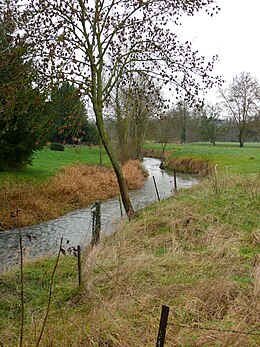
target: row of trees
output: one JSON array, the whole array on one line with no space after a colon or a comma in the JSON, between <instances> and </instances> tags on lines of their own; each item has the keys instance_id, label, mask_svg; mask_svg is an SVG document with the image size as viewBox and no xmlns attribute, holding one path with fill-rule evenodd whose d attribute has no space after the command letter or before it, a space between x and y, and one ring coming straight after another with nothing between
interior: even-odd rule
<instances>
[{"instance_id":1,"label":"row of trees","mask_svg":"<svg viewBox=\"0 0 260 347\"><path fill-rule=\"evenodd\" d=\"M118 145L119 157L126 158L139 158L141 154L141 148L145 139L147 139L161 143L163 153L168 142L186 143L184 142L210 141L214 146L217 141L226 141L239 142L240 147L243 147L245 141L260 141L260 86L257 80L248 73L243 72L239 75L235 76L227 88L219 90L219 103L203 105L203 107L192 107L187 101L179 101L168 110L163 107L164 101L161 96L160 88L154 85L151 93L142 79L136 80L134 89L129 87L117 90L115 107L111 110L111 115L106 117L107 121L107 126L110 135Z\"/></svg>"},{"instance_id":2,"label":"row of trees","mask_svg":"<svg viewBox=\"0 0 260 347\"><path fill-rule=\"evenodd\" d=\"M206 105L201 109L193 109L182 103L173 106L163 117L150 119L147 131L147 139L161 143L163 149L168 143L173 142L179 143L202 142L210 142L215 146L216 141L229 142L238 142L240 131L236 119L229 117L223 117L224 108L220 104L210 105L211 104ZM242 146L246 140L248 142L260 141L260 112L245 121Z\"/></svg>"}]
</instances>

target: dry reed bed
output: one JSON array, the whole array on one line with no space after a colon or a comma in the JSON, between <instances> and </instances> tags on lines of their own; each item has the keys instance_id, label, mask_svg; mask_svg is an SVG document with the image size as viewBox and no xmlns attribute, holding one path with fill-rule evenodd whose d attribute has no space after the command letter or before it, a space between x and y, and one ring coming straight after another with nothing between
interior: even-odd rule
<instances>
[{"instance_id":1,"label":"dry reed bed","mask_svg":"<svg viewBox=\"0 0 260 347\"><path fill-rule=\"evenodd\" d=\"M0 230L12 229L16 226L17 220L13 221L9 214L17 209L20 209L19 218L19 222L20 226L26 226L55 218L73 209L83 207L97 200L103 200L115 196L119 193L117 181L114 173L111 168L96 166L82 166L70 167L64 169L50 181L42 186L38 186L28 183L19 184L14 187L12 186L1 188L0 213ZM123 169L129 189L138 189L142 187L144 179L144 171L139 162L140 161L130 161L123 166Z\"/></svg>"},{"instance_id":2,"label":"dry reed bed","mask_svg":"<svg viewBox=\"0 0 260 347\"><path fill-rule=\"evenodd\" d=\"M164 157L163 168L170 170L175 170L179 172L200 175L198 176L205 177L212 174L214 170L214 165L209 162L208 160L188 157L175 158L171 158L173 151L167 151L164 153ZM149 156L162 159L162 155L160 151L156 149L146 149L142 151L144 156Z\"/></svg>"},{"instance_id":3,"label":"dry reed bed","mask_svg":"<svg viewBox=\"0 0 260 347\"><path fill-rule=\"evenodd\" d=\"M193 174L198 174L203 177L210 175L213 171L213 165L208 162L207 160L191 158L167 158L164 164L165 169L166 168L172 170L174 169L180 172L188 173Z\"/></svg>"}]
</instances>

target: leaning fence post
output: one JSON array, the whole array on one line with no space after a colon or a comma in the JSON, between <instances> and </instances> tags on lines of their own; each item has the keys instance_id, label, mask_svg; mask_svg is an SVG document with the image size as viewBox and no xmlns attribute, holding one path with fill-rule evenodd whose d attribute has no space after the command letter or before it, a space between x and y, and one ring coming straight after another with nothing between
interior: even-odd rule
<instances>
[{"instance_id":1,"label":"leaning fence post","mask_svg":"<svg viewBox=\"0 0 260 347\"><path fill-rule=\"evenodd\" d=\"M96 209L93 211L92 212L92 236L91 245L92 247L100 242L101 221L101 203L96 201L93 207Z\"/></svg>"},{"instance_id":2,"label":"leaning fence post","mask_svg":"<svg viewBox=\"0 0 260 347\"><path fill-rule=\"evenodd\" d=\"M168 320L169 310L170 309L168 306L162 305L162 309L161 313L160 324L157 339L156 347L162 347L164 346L166 331L167 324Z\"/></svg>"},{"instance_id":3,"label":"leaning fence post","mask_svg":"<svg viewBox=\"0 0 260 347\"><path fill-rule=\"evenodd\" d=\"M160 200L160 198L159 193L157 187L156 181L154 176L153 175L153 180L156 192L158 200L159 202Z\"/></svg>"},{"instance_id":4,"label":"leaning fence post","mask_svg":"<svg viewBox=\"0 0 260 347\"><path fill-rule=\"evenodd\" d=\"M119 202L120 208L121 218L123 218L123 210L122 205L121 196L119 193Z\"/></svg>"},{"instance_id":5,"label":"leaning fence post","mask_svg":"<svg viewBox=\"0 0 260 347\"><path fill-rule=\"evenodd\" d=\"M80 287L82 281L81 280L82 276L81 275L81 248L78 244L77 248L77 252L78 266L78 281Z\"/></svg>"},{"instance_id":6,"label":"leaning fence post","mask_svg":"<svg viewBox=\"0 0 260 347\"><path fill-rule=\"evenodd\" d=\"M174 168L173 172L174 176L174 187L176 191L177 189L177 182L176 171Z\"/></svg>"}]
</instances>

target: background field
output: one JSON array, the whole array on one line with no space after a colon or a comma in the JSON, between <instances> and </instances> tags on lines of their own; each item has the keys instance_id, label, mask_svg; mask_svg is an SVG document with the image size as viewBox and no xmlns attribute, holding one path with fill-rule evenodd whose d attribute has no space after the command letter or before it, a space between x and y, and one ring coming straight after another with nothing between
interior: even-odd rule
<instances>
[{"instance_id":1,"label":"background field","mask_svg":"<svg viewBox=\"0 0 260 347\"><path fill-rule=\"evenodd\" d=\"M231 173L247 174L252 173L260 173L260 143L246 143L244 148L239 148L238 143L218 143L214 146L209 144L201 143L195 143L191 144L168 144L165 151L172 151L171 157L183 157L203 159L208 161L213 164L217 164L219 168L227 170ZM161 151L161 145L156 143L148 142L145 146L146 149Z\"/></svg>"},{"instance_id":2,"label":"background field","mask_svg":"<svg viewBox=\"0 0 260 347\"><path fill-rule=\"evenodd\" d=\"M172 156L177 157L186 157L197 158L207 160L214 164L218 164L218 168L227 169L232 173L239 173L244 174L260 172L260 143L246 143L244 148L239 148L237 143L217 143L215 147L207 143L194 143L185 145L175 144L168 144L165 151L173 151ZM52 151L45 147L42 151L35 152L32 165L20 171L12 172L0 172L0 185L7 181L30 181L36 183L41 183L52 177L64 167L71 166L78 163L89 164L99 164L100 160L100 151L99 147L65 147L64 152ZM145 148L151 150L155 150L161 153L161 145L157 143L147 142ZM110 165L109 159L104 149L102 150L102 161L104 165Z\"/></svg>"},{"instance_id":3,"label":"background field","mask_svg":"<svg viewBox=\"0 0 260 347\"><path fill-rule=\"evenodd\" d=\"M99 147L81 147L65 147L64 152L50 150L49 148L45 148L41 151L37 151L34 155L32 165L20 171L6 173L0 171L0 184L8 180L17 181L15 180L24 181L23 180L41 183L55 175L58 171L65 167L74 165L78 163L87 164L100 164L100 151ZM105 152L104 148L102 154L102 162L105 166L109 164L109 159Z\"/></svg>"}]
</instances>

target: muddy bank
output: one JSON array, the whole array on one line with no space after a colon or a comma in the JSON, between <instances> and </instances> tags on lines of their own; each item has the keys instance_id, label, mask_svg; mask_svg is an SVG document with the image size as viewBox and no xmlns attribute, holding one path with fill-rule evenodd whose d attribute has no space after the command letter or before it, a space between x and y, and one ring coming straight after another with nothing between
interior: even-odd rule
<instances>
[{"instance_id":1,"label":"muddy bank","mask_svg":"<svg viewBox=\"0 0 260 347\"><path fill-rule=\"evenodd\" d=\"M65 168L49 182L42 185L37 185L30 183L23 183L13 186L11 185L0 188L1 197L0 206L0 231L16 228L18 225L22 227L31 225L55 218L75 209L87 206L97 200L104 200L120 194L115 174L111 168L97 166L86 166L80 165L80 166ZM129 190L138 189L142 187L145 177L145 173L139 161L128 161L123 168ZM19 220L11 216L13 211L19 209Z\"/></svg>"}]
</instances>

